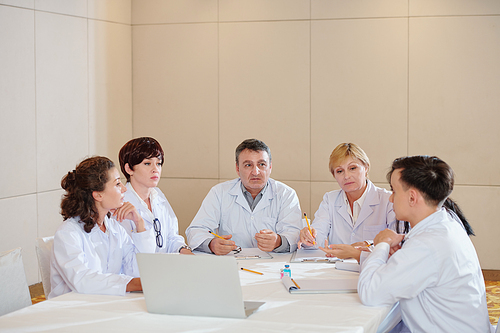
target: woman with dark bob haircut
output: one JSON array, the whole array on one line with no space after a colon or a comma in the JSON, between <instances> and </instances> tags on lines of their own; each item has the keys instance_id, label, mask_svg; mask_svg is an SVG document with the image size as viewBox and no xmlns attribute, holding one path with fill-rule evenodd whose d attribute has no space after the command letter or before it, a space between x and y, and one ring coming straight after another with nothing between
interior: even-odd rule
<instances>
[{"instance_id":1,"label":"woman with dark bob haircut","mask_svg":"<svg viewBox=\"0 0 500 333\"><path fill-rule=\"evenodd\" d=\"M127 180L125 198L125 200L129 202L135 206L145 222L146 229L155 231L156 239L153 244L156 248L156 252L167 253L171 253L192 254L191 250L186 244L183 237L178 234L178 220L171 206L163 193L157 186L161 176L162 167L164 160L164 153L162 148L158 141L150 137L140 137L129 141L121 148L119 155L120 167ZM129 221L125 221L121 224L129 235L134 235L137 231L136 225Z\"/></svg>"},{"instance_id":2,"label":"woman with dark bob haircut","mask_svg":"<svg viewBox=\"0 0 500 333\"><path fill-rule=\"evenodd\" d=\"M58 296L71 291L92 294L123 295L127 292L142 290L136 259L138 248L145 252L155 252L150 245L154 240L154 233L145 230L143 219L132 204L123 202L125 187L121 182L119 173L112 161L105 157L96 156L84 160L76 168L63 177L61 185L65 192L61 204L61 211L64 221L55 233L53 253L51 260L51 291L47 298ZM138 231L132 239L117 222L125 219L134 221Z\"/></svg>"}]
</instances>

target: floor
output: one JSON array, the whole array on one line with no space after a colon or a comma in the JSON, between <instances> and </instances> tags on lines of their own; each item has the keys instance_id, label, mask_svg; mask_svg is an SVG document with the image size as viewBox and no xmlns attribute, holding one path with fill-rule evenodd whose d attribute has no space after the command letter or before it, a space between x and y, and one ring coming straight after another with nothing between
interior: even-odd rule
<instances>
[{"instance_id":1,"label":"floor","mask_svg":"<svg viewBox=\"0 0 500 333\"><path fill-rule=\"evenodd\" d=\"M500 281L485 281L486 287L487 304L489 313L490 321L493 325L497 325L498 320L500 316ZM32 299L32 303L35 304L45 300L45 297L42 285L43 284L40 283L30 286L30 291Z\"/></svg>"}]
</instances>

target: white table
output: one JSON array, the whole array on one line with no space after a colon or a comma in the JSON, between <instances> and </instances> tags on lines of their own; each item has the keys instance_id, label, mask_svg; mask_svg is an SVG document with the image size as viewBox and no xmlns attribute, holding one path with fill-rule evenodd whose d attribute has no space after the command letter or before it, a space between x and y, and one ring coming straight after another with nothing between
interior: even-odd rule
<instances>
[{"instance_id":1,"label":"white table","mask_svg":"<svg viewBox=\"0 0 500 333\"><path fill-rule=\"evenodd\" d=\"M34 305L0 317L0 332L29 332L40 331L63 332L188 332L258 332L262 331L291 332L376 332L379 325L389 312L392 307L367 307L361 304L357 293L343 294L289 294L282 285L278 272L290 258L290 254L273 254L273 259L238 260L238 266L265 273L260 275L240 270L240 276L244 299L249 300L266 302L259 310L246 319L233 319L206 317L172 316L147 313L143 293L129 293L125 297L117 296L90 295L70 293ZM291 263L292 277L298 279L308 277L333 279L343 277L357 278L358 273L336 270L334 264Z\"/></svg>"}]
</instances>

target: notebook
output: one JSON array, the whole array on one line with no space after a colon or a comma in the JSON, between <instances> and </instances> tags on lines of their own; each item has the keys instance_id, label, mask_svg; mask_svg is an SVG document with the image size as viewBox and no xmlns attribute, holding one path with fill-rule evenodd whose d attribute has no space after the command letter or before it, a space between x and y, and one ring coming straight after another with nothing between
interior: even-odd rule
<instances>
[{"instance_id":1,"label":"notebook","mask_svg":"<svg viewBox=\"0 0 500 333\"><path fill-rule=\"evenodd\" d=\"M246 318L261 306L264 302L243 302L237 262L234 257L208 256L201 256L155 253L156 254L138 253L137 258L145 300L148 312L160 314L240 318Z\"/></svg>"}]
</instances>

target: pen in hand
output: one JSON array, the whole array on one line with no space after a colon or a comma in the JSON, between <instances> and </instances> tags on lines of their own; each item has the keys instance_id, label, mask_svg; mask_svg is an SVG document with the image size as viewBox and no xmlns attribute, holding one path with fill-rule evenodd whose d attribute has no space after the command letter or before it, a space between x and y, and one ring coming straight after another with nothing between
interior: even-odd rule
<instances>
[{"instance_id":1,"label":"pen in hand","mask_svg":"<svg viewBox=\"0 0 500 333\"><path fill-rule=\"evenodd\" d=\"M211 231L208 231L208 232L217 237L221 239L226 240L226 239L222 237Z\"/></svg>"},{"instance_id":2,"label":"pen in hand","mask_svg":"<svg viewBox=\"0 0 500 333\"><path fill-rule=\"evenodd\" d=\"M306 222L308 226L309 231L311 235L313 238L314 240L314 237L312 233L311 227L307 217L306 213L303 214L306 220ZM316 245L316 243L313 239L313 244Z\"/></svg>"}]
</instances>

